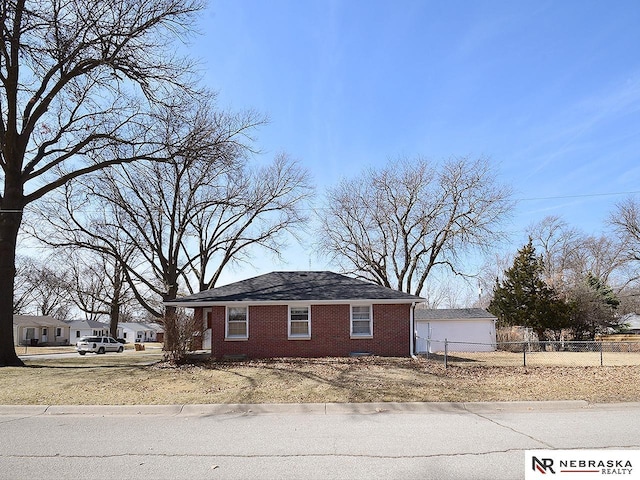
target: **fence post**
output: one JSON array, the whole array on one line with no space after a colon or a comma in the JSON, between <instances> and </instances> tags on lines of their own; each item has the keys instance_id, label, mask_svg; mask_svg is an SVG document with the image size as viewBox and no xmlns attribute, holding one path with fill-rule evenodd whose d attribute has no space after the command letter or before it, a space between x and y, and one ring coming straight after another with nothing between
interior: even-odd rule
<instances>
[{"instance_id":1,"label":"fence post","mask_svg":"<svg viewBox=\"0 0 640 480\"><path fill-rule=\"evenodd\" d=\"M603 364L603 343L604 342L600 341L600 365L602 368Z\"/></svg>"},{"instance_id":2,"label":"fence post","mask_svg":"<svg viewBox=\"0 0 640 480\"><path fill-rule=\"evenodd\" d=\"M446 370L448 367L448 358L447 360L448 352L448 341L445 337L445 341L444 358L444 364Z\"/></svg>"},{"instance_id":3,"label":"fence post","mask_svg":"<svg viewBox=\"0 0 640 480\"><path fill-rule=\"evenodd\" d=\"M526 367L526 350L527 342L523 342L523 366Z\"/></svg>"}]
</instances>

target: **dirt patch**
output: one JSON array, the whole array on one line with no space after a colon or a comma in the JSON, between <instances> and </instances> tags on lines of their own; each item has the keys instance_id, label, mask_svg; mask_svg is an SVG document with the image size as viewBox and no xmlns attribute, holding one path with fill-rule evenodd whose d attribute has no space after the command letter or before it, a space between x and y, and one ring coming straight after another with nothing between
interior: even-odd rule
<instances>
[{"instance_id":1,"label":"dirt patch","mask_svg":"<svg viewBox=\"0 0 640 480\"><path fill-rule=\"evenodd\" d=\"M424 359L368 357L358 358L286 359L236 362L213 362L207 361L176 367L161 363L161 355L114 355L108 355L45 361L28 360L28 368L0 368L0 404L174 404L253 403L393 402L568 400L585 400L589 402L640 401L640 367L497 367L476 365L450 366L447 370L440 362Z\"/></svg>"}]
</instances>

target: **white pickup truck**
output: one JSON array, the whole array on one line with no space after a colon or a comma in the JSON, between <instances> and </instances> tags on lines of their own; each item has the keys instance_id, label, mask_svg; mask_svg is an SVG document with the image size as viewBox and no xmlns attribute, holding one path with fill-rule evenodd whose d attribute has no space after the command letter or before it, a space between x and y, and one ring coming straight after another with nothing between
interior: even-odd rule
<instances>
[{"instance_id":1,"label":"white pickup truck","mask_svg":"<svg viewBox=\"0 0 640 480\"><path fill-rule=\"evenodd\" d=\"M98 354L103 354L109 351L121 353L124 351L124 345L111 337L106 337L93 336L89 337L82 337L76 344L76 349L80 355L84 355L88 352L92 352Z\"/></svg>"}]
</instances>

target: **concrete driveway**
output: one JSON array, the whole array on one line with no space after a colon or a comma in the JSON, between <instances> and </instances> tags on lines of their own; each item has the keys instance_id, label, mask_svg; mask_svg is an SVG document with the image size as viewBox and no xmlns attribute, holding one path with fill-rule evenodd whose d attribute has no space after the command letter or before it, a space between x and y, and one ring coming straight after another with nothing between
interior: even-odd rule
<instances>
[{"instance_id":1,"label":"concrete driveway","mask_svg":"<svg viewBox=\"0 0 640 480\"><path fill-rule=\"evenodd\" d=\"M122 479L410 479L524 479L524 451L530 449L640 449L640 404L589 405L584 402L519 402L515 403L463 403L247 405L105 406L0 407L0 479L72 479L85 478Z\"/></svg>"}]
</instances>

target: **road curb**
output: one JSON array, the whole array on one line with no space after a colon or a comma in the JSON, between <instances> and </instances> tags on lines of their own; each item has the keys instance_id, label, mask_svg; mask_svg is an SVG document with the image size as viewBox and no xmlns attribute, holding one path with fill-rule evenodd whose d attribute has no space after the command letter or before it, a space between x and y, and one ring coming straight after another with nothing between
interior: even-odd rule
<instances>
[{"instance_id":1,"label":"road curb","mask_svg":"<svg viewBox=\"0 0 640 480\"><path fill-rule=\"evenodd\" d=\"M182 405L54 405L48 407L44 413L46 415L91 415L100 416L115 415L126 416L149 415L177 415L181 413ZM0 406L0 413L2 408Z\"/></svg>"},{"instance_id":2,"label":"road curb","mask_svg":"<svg viewBox=\"0 0 640 480\"><path fill-rule=\"evenodd\" d=\"M44 414L49 407L45 405L0 405L0 415L10 415L23 416L40 415Z\"/></svg>"},{"instance_id":3,"label":"road curb","mask_svg":"<svg viewBox=\"0 0 640 480\"><path fill-rule=\"evenodd\" d=\"M53 405L49 406L37 405L0 405L0 416L70 415L119 416L158 415L181 416L263 415L270 414L337 415L360 414L358 415L429 413L477 414L514 413L592 409L610 410L625 408L639 408L640 403L590 404L585 401L525 401L521 402L414 402L336 403L256 404L200 404L178 405Z\"/></svg>"},{"instance_id":4,"label":"road curb","mask_svg":"<svg viewBox=\"0 0 640 480\"><path fill-rule=\"evenodd\" d=\"M179 415L192 416L227 415L249 415L272 414L325 414L327 408L325 403L297 403L293 404L206 404L184 405Z\"/></svg>"}]
</instances>

